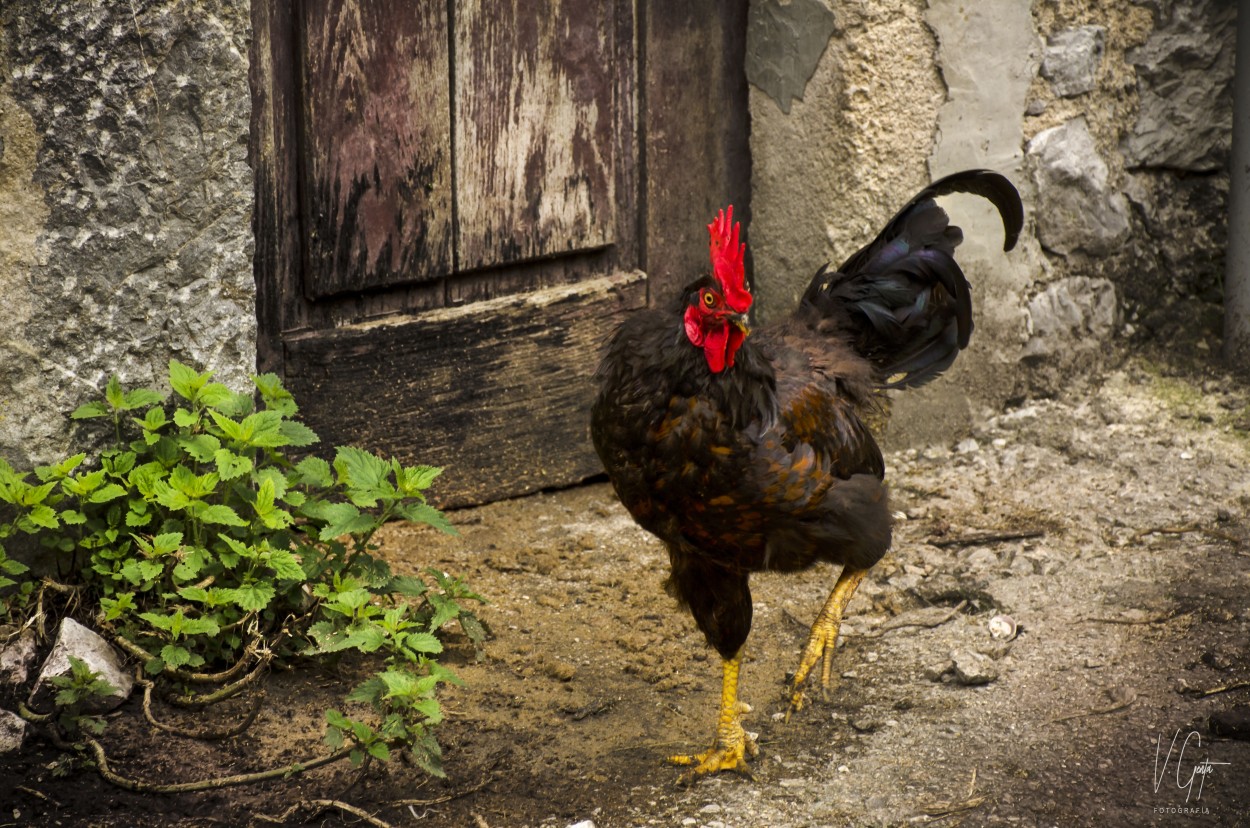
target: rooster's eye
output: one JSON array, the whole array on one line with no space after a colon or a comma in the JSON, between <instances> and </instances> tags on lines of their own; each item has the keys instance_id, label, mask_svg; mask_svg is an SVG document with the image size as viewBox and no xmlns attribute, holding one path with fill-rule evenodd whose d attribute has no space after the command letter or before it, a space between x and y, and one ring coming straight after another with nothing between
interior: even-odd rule
<instances>
[{"instance_id":1,"label":"rooster's eye","mask_svg":"<svg viewBox=\"0 0 1250 828\"><path fill-rule=\"evenodd\" d=\"M702 300L704 305L708 307L713 306L715 302L715 298L714 294L709 291L704 291L702 294Z\"/></svg>"}]
</instances>

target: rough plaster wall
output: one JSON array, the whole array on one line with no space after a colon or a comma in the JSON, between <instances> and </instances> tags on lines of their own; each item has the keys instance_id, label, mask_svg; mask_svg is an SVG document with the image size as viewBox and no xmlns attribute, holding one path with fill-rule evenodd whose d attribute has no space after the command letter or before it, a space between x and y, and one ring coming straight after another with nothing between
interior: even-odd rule
<instances>
[{"instance_id":1,"label":"rough plaster wall","mask_svg":"<svg viewBox=\"0 0 1250 828\"><path fill-rule=\"evenodd\" d=\"M1144 337L1167 345L1186 340L1199 351L1216 350L1228 180L1224 167L1228 147L1235 1L1219 0L1007 0L882 3L833 0L752 0L780 8L817 1L833 11L834 34L788 116L758 84L752 88L753 224L751 235L757 284L766 319L787 312L817 265L839 260L866 241L899 204L930 179L965 167L991 167L1014 179L1025 201L1026 226L1018 249L1003 256L999 225L992 209L969 197L950 198L945 205L967 234L959 256L973 285L977 328L971 348L947 376L924 388L896 396L888 441L895 445L951 439L976 414L1016 398L1053 393L1101 365L1114 344Z\"/></svg>"},{"instance_id":2,"label":"rough plaster wall","mask_svg":"<svg viewBox=\"0 0 1250 828\"><path fill-rule=\"evenodd\" d=\"M932 58L937 43L924 20L924 0L836 0L826 4L833 12L833 35L800 100L794 101L788 115L756 85L750 87L753 219L750 232L761 317L767 321L789 312L818 268L830 260L840 261L864 243L914 191L927 184L926 162L931 148L935 117L946 95ZM752 77L752 62L760 62L759 43L748 29L748 78ZM790 8L822 0L794 0Z\"/></svg>"},{"instance_id":3,"label":"rough plaster wall","mask_svg":"<svg viewBox=\"0 0 1250 828\"><path fill-rule=\"evenodd\" d=\"M1028 229L1032 188L1022 170L1022 114L1030 82L1039 69L1040 47L1026 4L1010 0L972 4L949 0L930 0L925 19L937 38L936 60L946 87L946 99L937 116L929 169L933 178L966 168L989 168L1001 172L1015 183L1026 203L1026 229L1014 251L1003 253L1002 219L982 198L957 196L943 202L954 222L965 231L958 258L973 288L976 328L970 347L946 376L916 392L896 395L888 436L895 443L924 443L951 439L967 427L977 409L1018 395L1020 349L1026 340L1026 323L1021 298L1042 267L1040 253Z\"/></svg>"},{"instance_id":4,"label":"rough plaster wall","mask_svg":"<svg viewBox=\"0 0 1250 828\"><path fill-rule=\"evenodd\" d=\"M68 441L66 414L116 372L128 386L160 384L171 356L216 370L221 380L240 385L255 366L255 322L251 224L252 178L247 161L250 103L246 58L251 12L247 0L97 2L6 0L0 14L0 195L4 227L0 232L0 282L5 292L0 317L0 453L16 465L28 466L64 452Z\"/></svg>"}]
</instances>

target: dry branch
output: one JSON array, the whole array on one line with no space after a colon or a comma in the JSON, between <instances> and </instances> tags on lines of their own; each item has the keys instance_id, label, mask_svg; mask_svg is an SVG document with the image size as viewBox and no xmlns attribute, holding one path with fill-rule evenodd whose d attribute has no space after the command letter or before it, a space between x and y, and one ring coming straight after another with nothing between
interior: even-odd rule
<instances>
[{"instance_id":1,"label":"dry branch","mask_svg":"<svg viewBox=\"0 0 1250 828\"><path fill-rule=\"evenodd\" d=\"M377 818L360 808L338 800L331 800L319 799L317 800L304 800L296 803L277 816L272 816L260 814L254 816L255 820L277 824L285 823L298 811L302 809L318 809L322 810L333 808L356 817L378 828L394 828L391 824Z\"/></svg>"},{"instance_id":2,"label":"dry branch","mask_svg":"<svg viewBox=\"0 0 1250 828\"><path fill-rule=\"evenodd\" d=\"M347 758L357 746L353 745L345 747L334 753L314 759L264 771L183 783L158 784L132 779L122 776L111 769L104 748L94 739L86 737L81 744L90 749L101 777L113 785L133 792L167 794L203 791L248 784L295 775ZM57 745L69 748L74 745Z\"/></svg>"},{"instance_id":3,"label":"dry branch","mask_svg":"<svg viewBox=\"0 0 1250 828\"><path fill-rule=\"evenodd\" d=\"M949 548L966 546L990 544L1004 542L1039 538L1045 535L1045 530L1025 530L1016 532L984 533L965 536L958 538L953 538L927 541L930 545L941 548Z\"/></svg>"}]
</instances>

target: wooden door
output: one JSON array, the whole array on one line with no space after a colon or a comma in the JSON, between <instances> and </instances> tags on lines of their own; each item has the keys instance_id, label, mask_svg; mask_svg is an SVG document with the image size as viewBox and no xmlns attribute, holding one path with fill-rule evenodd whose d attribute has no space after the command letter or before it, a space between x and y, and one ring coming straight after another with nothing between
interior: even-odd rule
<instances>
[{"instance_id":1,"label":"wooden door","mask_svg":"<svg viewBox=\"0 0 1250 828\"><path fill-rule=\"evenodd\" d=\"M471 0L306 0L281 3L255 0L253 156L257 177L256 224L260 369L280 373L327 446L345 443L448 469L438 491L444 505L478 502L580 481L600 471L585 425L599 348L623 315L700 273L707 217L716 206L745 193L745 93L737 28L744 34L745 3L732 15L710 0L676 13L653 13L631 0ZM648 45L684 47L658 64L648 60ZM647 275L648 258L672 261L659 279ZM710 95L728 92L733 105L718 106ZM666 73L705 72L674 83ZM645 108L652 96L663 112Z\"/></svg>"}]
</instances>

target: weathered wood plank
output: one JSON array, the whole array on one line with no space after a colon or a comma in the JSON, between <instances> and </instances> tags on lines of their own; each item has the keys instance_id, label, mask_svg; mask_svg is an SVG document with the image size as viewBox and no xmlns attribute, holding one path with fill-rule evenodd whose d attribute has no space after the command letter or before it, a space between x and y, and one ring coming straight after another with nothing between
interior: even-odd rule
<instances>
[{"instance_id":1,"label":"weathered wood plank","mask_svg":"<svg viewBox=\"0 0 1250 828\"><path fill-rule=\"evenodd\" d=\"M651 303L664 302L708 270L706 225L720 208L731 202L741 223L749 257L750 197L749 111L744 64L747 0L689 0L679 3L651 0L645 10L646 63L645 70L646 246L642 265L651 279Z\"/></svg>"},{"instance_id":2,"label":"weathered wood plank","mask_svg":"<svg viewBox=\"0 0 1250 828\"><path fill-rule=\"evenodd\" d=\"M301 45L303 210L305 241L304 292L311 300L343 292L439 279L453 270L452 215L450 69L447 5L443 0L306 0L299 4L296 23Z\"/></svg>"},{"instance_id":3,"label":"weathered wood plank","mask_svg":"<svg viewBox=\"0 0 1250 828\"><path fill-rule=\"evenodd\" d=\"M251 160L255 174L255 249L254 266L257 283L258 363L259 371L281 371L283 358L281 333L289 317L297 311L301 298L295 290L292 303L288 286L296 281L302 253L298 225L298 184L294 143L293 46L289 3L252 3L253 36L249 53L250 84L253 91L250 143Z\"/></svg>"},{"instance_id":4,"label":"weathered wood plank","mask_svg":"<svg viewBox=\"0 0 1250 828\"><path fill-rule=\"evenodd\" d=\"M302 414L323 439L323 445L352 444L411 462L433 463L447 467L434 498L445 505L477 503L573 483L602 471L589 440L588 413L593 397L592 376L603 344L625 314L645 304L645 276L633 271L462 307L431 311L400 320L351 326L287 340L287 384L303 406Z\"/></svg>"},{"instance_id":5,"label":"weathered wood plank","mask_svg":"<svg viewBox=\"0 0 1250 828\"><path fill-rule=\"evenodd\" d=\"M457 4L455 23L455 129L459 264L462 271L605 246L614 241L616 224L616 74L614 5L565 0L536 4L514 0L474 0Z\"/></svg>"}]
</instances>

